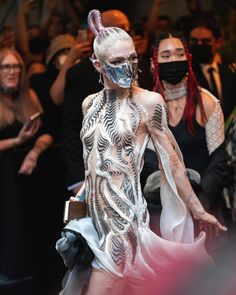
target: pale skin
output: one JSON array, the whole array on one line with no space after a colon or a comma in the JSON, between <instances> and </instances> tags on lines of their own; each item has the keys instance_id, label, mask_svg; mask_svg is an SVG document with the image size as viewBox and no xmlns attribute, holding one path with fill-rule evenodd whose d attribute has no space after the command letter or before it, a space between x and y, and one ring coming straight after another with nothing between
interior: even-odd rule
<instances>
[{"instance_id":1,"label":"pale skin","mask_svg":"<svg viewBox=\"0 0 236 295\"><path fill-rule=\"evenodd\" d=\"M91 53L91 40L86 41L82 41L80 35L78 35L74 43L69 52L65 61L61 67L58 69L60 70L58 75L56 79L52 85L50 89L50 92L53 102L57 105L63 104L64 96L65 78L67 70L74 65L77 61L86 57Z\"/></svg>"},{"instance_id":2,"label":"pale skin","mask_svg":"<svg viewBox=\"0 0 236 295\"><path fill-rule=\"evenodd\" d=\"M154 141L158 141L160 144L170 156L170 169L179 194L191 212L194 218L211 224L218 230L226 231L226 228L220 224L214 216L207 213L203 208L200 202L194 192L186 176L185 169L182 163L179 159L174 148L174 144L168 134L159 129L154 127L149 129L145 122L141 121L136 134L136 138L140 148L143 144L148 133ZM126 60L132 60L137 58L133 42L130 40L116 40L105 52L103 59L106 63L116 65L125 61ZM165 104L162 97L157 93L151 92L135 86L132 86L132 97L135 103L142 109L146 111L147 118L152 118L154 110L158 105L164 106ZM112 82L104 71L103 66L100 60L96 60L94 63L95 69L103 75L104 83L104 87L106 88L115 90L118 100L127 99L127 96L130 90L122 88ZM93 282L96 281L97 272L93 271L91 276L89 288L87 295L93 294ZM83 104L83 110L86 110L91 101L94 97L94 94L86 98ZM96 285L96 294L108 294L104 292L104 286ZM93 163L90 161L91 169L91 178L96 177L96 167L92 167ZM114 182L119 183L119 175ZM100 131L95 130L95 133ZM122 294L118 292L117 294Z\"/></svg>"},{"instance_id":3,"label":"pale skin","mask_svg":"<svg viewBox=\"0 0 236 295\"><path fill-rule=\"evenodd\" d=\"M158 48L157 62L160 63L166 62L183 61L187 59L182 41L177 38L171 37L161 41ZM171 100L167 100L167 104L169 117L169 123L173 128L179 123L183 115L187 97L185 96L179 98ZM196 106L196 121L200 126L204 127L214 110L215 106L215 101L211 96L204 92L200 92L202 99L204 112L206 117L204 119L201 114L199 105ZM219 235L219 227L215 226L214 231L215 235ZM204 229L209 232L209 230L206 223ZM199 224L202 230L202 223Z\"/></svg>"},{"instance_id":4,"label":"pale skin","mask_svg":"<svg viewBox=\"0 0 236 295\"><path fill-rule=\"evenodd\" d=\"M43 134L37 138L33 147L28 153L25 158L19 170L19 174L20 173L28 175L32 173L36 166L39 155L51 144L53 140L50 134ZM41 124L39 118L32 122L32 125L28 128L25 123L16 137L0 140L0 151L5 151L9 149L16 148L24 143L35 135L39 128ZM8 87L16 88L20 80L20 71L11 68L9 72L7 73L0 71L0 79L2 84ZM5 107L5 112L7 112L9 117L17 118L19 121L18 114L13 113L11 109L12 103L12 98L10 94L4 94L1 98L4 103ZM7 54L1 63L2 65L6 64L15 65L20 64L15 56L11 54ZM41 106L35 93L31 90L29 90L29 95L32 101L39 111L41 111ZM26 120L21 123L24 123L28 120Z\"/></svg>"}]
</instances>

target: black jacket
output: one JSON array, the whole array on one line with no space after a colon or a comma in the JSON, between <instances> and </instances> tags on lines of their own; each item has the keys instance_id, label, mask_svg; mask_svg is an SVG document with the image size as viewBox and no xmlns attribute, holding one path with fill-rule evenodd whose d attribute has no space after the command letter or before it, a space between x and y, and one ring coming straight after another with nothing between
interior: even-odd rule
<instances>
[{"instance_id":1,"label":"black jacket","mask_svg":"<svg viewBox=\"0 0 236 295\"><path fill-rule=\"evenodd\" d=\"M225 64L218 64L219 70L219 74L221 82L222 92L222 100L221 104L224 115L225 121L231 113L235 106L236 96L236 75L233 73L231 71ZM196 77L200 86L210 91L211 91L210 87L203 73L199 64L193 64L193 69Z\"/></svg>"},{"instance_id":2,"label":"black jacket","mask_svg":"<svg viewBox=\"0 0 236 295\"><path fill-rule=\"evenodd\" d=\"M80 132L82 125L83 116L82 111L82 102L90 94L98 92L102 89L102 85L98 83L99 77L88 57L68 70L66 77L64 102L63 123L62 140L67 172L67 185L70 186L84 179L84 169L83 158L82 143L80 139Z\"/></svg>"}]
</instances>

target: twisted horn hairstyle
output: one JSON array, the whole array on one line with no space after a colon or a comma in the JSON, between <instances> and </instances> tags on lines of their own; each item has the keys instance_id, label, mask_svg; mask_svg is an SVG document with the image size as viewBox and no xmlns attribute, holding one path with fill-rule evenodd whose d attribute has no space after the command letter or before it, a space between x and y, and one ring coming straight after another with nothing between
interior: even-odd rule
<instances>
[{"instance_id":1,"label":"twisted horn hairstyle","mask_svg":"<svg viewBox=\"0 0 236 295\"><path fill-rule=\"evenodd\" d=\"M91 30L95 36L93 47L95 56L100 60L103 60L107 49L116 41L120 39L132 41L132 39L127 32L117 27L104 27L102 23L101 12L95 9L89 12L88 17L88 23Z\"/></svg>"}]
</instances>

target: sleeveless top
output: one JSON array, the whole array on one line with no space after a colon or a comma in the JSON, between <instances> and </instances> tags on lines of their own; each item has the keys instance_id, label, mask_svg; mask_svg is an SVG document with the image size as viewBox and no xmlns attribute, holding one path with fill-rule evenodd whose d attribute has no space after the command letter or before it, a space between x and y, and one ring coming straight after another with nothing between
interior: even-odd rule
<instances>
[{"instance_id":1,"label":"sleeveless top","mask_svg":"<svg viewBox=\"0 0 236 295\"><path fill-rule=\"evenodd\" d=\"M186 120L181 119L181 121L174 127L168 125L175 138L178 144L183 155L183 157L186 168L190 168L195 170L202 176L208 164L209 160L209 154L206 139L206 135L205 128L201 126L197 123L196 119L194 119L194 135L190 134L187 128Z\"/></svg>"}]
</instances>

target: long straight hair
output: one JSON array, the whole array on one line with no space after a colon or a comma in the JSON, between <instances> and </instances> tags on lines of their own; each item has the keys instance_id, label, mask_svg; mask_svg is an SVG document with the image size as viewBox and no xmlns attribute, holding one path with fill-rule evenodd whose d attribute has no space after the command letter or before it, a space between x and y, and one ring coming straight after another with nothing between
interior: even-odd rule
<instances>
[{"instance_id":1,"label":"long straight hair","mask_svg":"<svg viewBox=\"0 0 236 295\"><path fill-rule=\"evenodd\" d=\"M29 84L26 76L25 65L21 57L17 51L13 49L7 48L2 48L0 51L0 63L1 65L4 59L7 55L13 55L17 60L21 67L19 82L17 89L17 93L15 97L13 94L11 98L12 106L10 110L4 102L3 97L6 94L0 93L0 129L5 126L13 123L16 118L23 123L34 113L38 111L42 111L41 105L38 100L33 99L29 89ZM1 73L0 78L0 86L2 82L1 77L4 73Z\"/></svg>"},{"instance_id":2,"label":"long straight hair","mask_svg":"<svg viewBox=\"0 0 236 295\"><path fill-rule=\"evenodd\" d=\"M192 68L192 57L188 50L188 48L185 40L181 33L173 31L174 32L166 32L158 36L156 40L155 44L153 48L153 53L154 75L154 79L155 83L153 89L153 91L159 92L163 97L165 99L163 84L161 82L159 74L158 65L158 51L159 45L161 41L170 38L176 38L180 39L183 44L188 64L188 80L187 84L188 90L188 94L186 103L184 111L183 117L186 121L188 130L193 136L194 132L194 125L193 123L195 115L196 110L196 106L199 105L202 121L204 122L206 121L206 117L203 106L202 100L197 81Z\"/></svg>"}]
</instances>

